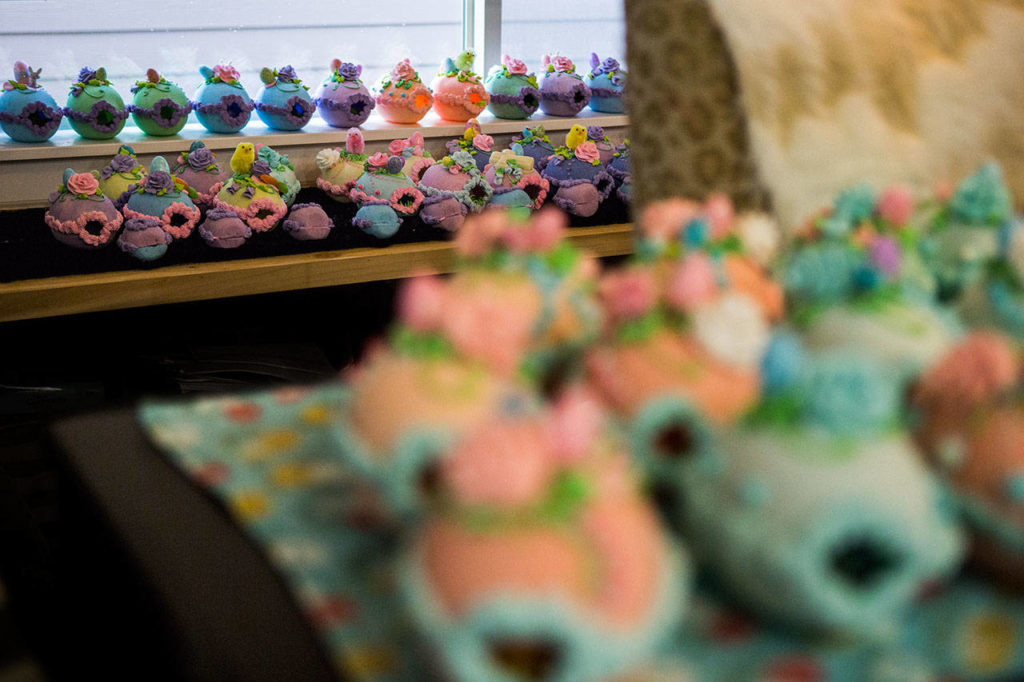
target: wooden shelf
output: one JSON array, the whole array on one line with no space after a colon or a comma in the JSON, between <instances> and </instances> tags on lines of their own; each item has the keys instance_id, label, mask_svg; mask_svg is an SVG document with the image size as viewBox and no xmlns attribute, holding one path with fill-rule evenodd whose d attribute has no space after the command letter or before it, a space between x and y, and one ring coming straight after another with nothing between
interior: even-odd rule
<instances>
[{"instance_id":1,"label":"wooden shelf","mask_svg":"<svg viewBox=\"0 0 1024 682\"><path fill-rule=\"evenodd\" d=\"M144 271L126 271L36 279L0 284L0 322L109 310L276 292L400 278L420 269L449 272L455 257L451 242L423 242L378 248L365 248L243 260L173 266ZM632 224L620 224L570 229L570 239L576 246L602 257L629 254L633 248Z\"/></svg>"}]
</instances>

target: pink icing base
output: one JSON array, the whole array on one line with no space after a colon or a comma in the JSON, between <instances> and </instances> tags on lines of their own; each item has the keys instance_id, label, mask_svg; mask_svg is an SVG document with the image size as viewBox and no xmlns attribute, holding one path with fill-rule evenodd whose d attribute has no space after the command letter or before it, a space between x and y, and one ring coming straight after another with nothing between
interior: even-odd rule
<instances>
[{"instance_id":1,"label":"pink icing base","mask_svg":"<svg viewBox=\"0 0 1024 682\"><path fill-rule=\"evenodd\" d=\"M219 192L222 188L223 182L214 183L207 192L199 193L195 203L198 205L206 207L214 207L216 204L216 199Z\"/></svg>"},{"instance_id":2,"label":"pink icing base","mask_svg":"<svg viewBox=\"0 0 1024 682\"><path fill-rule=\"evenodd\" d=\"M174 202L165 208L159 220L163 229L174 238L181 239L188 237L198 223L202 212L194 206L189 206L181 202ZM122 210L126 218L150 218L154 217L136 211L125 206ZM172 225L171 220L176 214L185 218L185 222L179 225Z\"/></svg>"},{"instance_id":3,"label":"pink icing base","mask_svg":"<svg viewBox=\"0 0 1024 682\"><path fill-rule=\"evenodd\" d=\"M287 209L283 201L279 203L268 197L261 197L250 202L245 209L224 202L218 198L216 202L216 207L231 211L240 217L254 232L265 232L270 230L285 216ZM258 213L265 209L269 211L267 216L263 218L257 218Z\"/></svg>"},{"instance_id":4,"label":"pink icing base","mask_svg":"<svg viewBox=\"0 0 1024 682\"><path fill-rule=\"evenodd\" d=\"M595 348L585 358L588 375L599 392L619 411L631 416L640 410L649 401L665 395L677 395L694 403L712 422L720 424L728 423L742 416L757 400L760 387L758 373L725 365L714 358L694 339L663 330L643 342L618 344Z\"/></svg>"},{"instance_id":5,"label":"pink icing base","mask_svg":"<svg viewBox=\"0 0 1024 682\"><path fill-rule=\"evenodd\" d=\"M420 207L423 201L424 196L419 190L413 187L404 187L395 190L392 194L389 203L392 209L403 215L413 215ZM412 197L414 202L408 205L401 203L401 198Z\"/></svg>"},{"instance_id":6,"label":"pink icing base","mask_svg":"<svg viewBox=\"0 0 1024 682\"><path fill-rule=\"evenodd\" d=\"M101 211L95 210L81 213L75 220L60 221L49 212L44 215L44 220L62 243L78 246L99 247L109 242L115 235L123 223L123 215L115 213L112 217ZM104 224L101 232L97 235L90 234L85 228L90 221L95 221ZM80 244L76 244L74 240L62 239L59 235L73 235Z\"/></svg>"},{"instance_id":7,"label":"pink icing base","mask_svg":"<svg viewBox=\"0 0 1024 682\"><path fill-rule=\"evenodd\" d=\"M516 186L530 194L531 188L536 188L536 194L531 205L534 210L539 210L543 204L547 197L550 189L550 183L538 173L534 172L529 174L524 175Z\"/></svg>"},{"instance_id":8,"label":"pink icing base","mask_svg":"<svg viewBox=\"0 0 1024 682\"><path fill-rule=\"evenodd\" d=\"M332 197L339 200L343 199L348 200L350 199L349 193L356 184L356 181L350 181L343 186L331 182L319 176L316 180L317 187Z\"/></svg>"},{"instance_id":9,"label":"pink icing base","mask_svg":"<svg viewBox=\"0 0 1024 682\"><path fill-rule=\"evenodd\" d=\"M419 183L425 171L436 163L436 162L433 158L421 157L411 167L409 175L414 182Z\"/></svg>"}]
</instances>

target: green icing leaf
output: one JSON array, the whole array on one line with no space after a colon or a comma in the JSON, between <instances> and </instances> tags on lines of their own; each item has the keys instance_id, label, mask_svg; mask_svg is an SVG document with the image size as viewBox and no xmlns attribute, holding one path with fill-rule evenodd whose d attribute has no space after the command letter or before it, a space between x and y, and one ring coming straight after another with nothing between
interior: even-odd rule
<instances>
[{"instance_id":1,"label":"green icing leaf","mask_svg":"<svg viewBox=\"0 0 1024 682\"><path fill-rule=\"evenodd\" d=\"M401 353L416 358L443 358L451 356L453 351L448 341L443 337L437 334L419 334L405 327L400 327L397 331L393 332L391 340L393 347Z\"/></svg>"}]
</instances>

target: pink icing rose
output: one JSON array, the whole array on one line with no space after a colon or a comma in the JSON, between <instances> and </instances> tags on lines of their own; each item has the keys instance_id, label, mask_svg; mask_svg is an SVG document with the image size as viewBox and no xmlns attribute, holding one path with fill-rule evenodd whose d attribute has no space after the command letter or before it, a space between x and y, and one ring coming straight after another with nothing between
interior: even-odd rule
<instances>
[{"instance_id":1,"label":"pink icing rose","mask_svg":"<svg viewBox=\"0 0 1024 682\"><path fill-rule=\"evenodd\" d=\"M553 208L547 208L537 213L527 230L529 249L535 252L545 252L555 247L564 236L567 225L567 218L563 212Z\"/></svg>"},{"instance_id":2,"label":"pink icing rose","mask_svg":"<svg viewBox=\"0 0 1024 682\"><path fill-rule=\"evenodd\" d=\"M880 217L895 226L905 226L909 221L914 211L914 200L910 189L904 186L895 186L886 189L878 200L877 210Z\"/></svg>"},{"instance_id":3,"label":"pink icing rose","mask_svg":"<svg viewBox=\"0 0 1024 682\"><path fill-rule=\"evenodd\" d=\"M563 393L553 407L553 417L550 423L550 436L556 453L564 464L578 461L584 457L604 426L604 413L600 401L587 389L575 386Z\"/></svg>"},{"instance_id":4,"label":"pink icing rose","mask_svg":"<svg viewBox=\"0 0 1024 682\"><path fill-rule=\"evenodd\" d=\"M645 237L661 242L665 242L675 238L686 224L699 214L701 209L697 203L690 200L678 198L673 198L650 204L644 211L641 220L641 231Z\"/></svg>"},{"instance_id":5,"label":"pink icing rose","mask_svg":"<svg viewBox=\"0 0 1024 682\"><path fill-rule=\"evenodd\" d=\"M595 143L588 140L578 145L575 149L575 156L580 160L588 163L592 163L599 160L599 152Z\"/></svg>"},{"instance_id":6,"label":"pink icing rose","mask_svg":"<svg viewBox=\"0 0 1024 682\"><path fill-rule=\"evenodd\" d=\"M557 469L543 425L533 420L507 423L495 422L482 427L457 445L443 463L442 474L445 481L461 503L471 505L493 505L509 508L523 507L543 499Z\"/></svg>"},{"instance_id":7,"label":"pink icing rose","mask_svg":"<svg viewBox=\"0 0 1024 682\"><path fill-rule=\"evenodd\" d=\"M422 132L414 132L406 141L407 145L410 146L421 149L424 145L424 138Z\"/></svg>"},{"instance_id":8,"label":"pink icing rose","mask_svg":"<svg viewBox=\"0 0 1024 682\"><path fill-rule=\"evenodd\" d=\"M632 319L643 316L653 308L657 299L657 288L654 277L650 270L637 267L609 272L599 281L598 294L611 318L619 320Z\"/></svg>"},{"instance_id":9,"label":"pink icing rose","mask_svg":"<svg viewBox=\"0 0 1024 682\"><path fill-rule=\"evenodd\" d=\"M414 331L422 333L436 331L440 329L445 307L445 286L439 278L425 274L419 274L408 280L401 289L398 296L397 307L398 316L404 324Z\"/></svg>"},{"instance_id":10,"label":"pink icing rose","mask_svg":"<svg viewBox=\"0 0 1024 682\"><path fill-rule=\"evenodd\" d=\"M458 352L467 357L485 364L493 371L501 375L509 375L514 371L528 346L534 322L530 301L504 298L491 287L481 286L477 291L463 292L451 301L441 323L445 334Z\"/></svg>"},{"instance_id":11,"label":"pink icing rose","mask_svg":"<svg viewBox=\"0 0 1024 682\"><path fill-rule=\"evenodd\" d=\"M975 332L940 359L919 381L915 395L916 400L932 407L946 406L951 412L966 409L993 398L1017 385L1020 367L1011 344L1007 338L995 332Z\"/></svg>"},{"instance_id":12,"label":"pink icing rose","mask_svg":"<svg viewBox=\"0 0 1024 682\"><path fill-rule=\"evenodd\" d=\"M388 162L389 156L381 152L378 152L369 157L368 162L372 167L379 168L386 167Z\"/></svg>"},{"instance_id":13,"label":"pink icing rose","mask_svg":"<svg viewBox=\"0 0 1024 682\"><path fill-rule=\"evenodd\" d=\"M527 72L527 66L523 61L509 57L508 55L504 55L502 59L503 65L507 68L509 73L513 75L525 75Z\"/></svg>"},{"instance_id":14,"label":"pink icing rose","mask_svg":"<svg viewBox=\"0 0 1024 682\"><path fill-rule=\"evenodd\" d=\"M574 65L571 59L563 56L555 56L550 59L550 62L558 72L569 73L573 71Z\"/></svg>"},{"instance_id":15,"label":"pink icing rose","mask_svg":"<svg viewBox=\"0 0 1024 682\"><path fill-rule=\"evenodd\" d=\"M90 173L77 173L70 176L66 184L68 191L74 194L83 194L90 195L95 193L98 188L98 180Z\"/></svg>"},{"instance_id":16,"label":"pink icing rose","mask_svg":"<svg viewBox=\"0 0 1024 682\"><path fill-rule=\"evenodd\" d=\"M213 68L214 75L224 81L230 82L239 80L240 76L239 72L232 65L215 65Z\"/></svg>"},{"instance_id":17,"label":"pink icing rose","mask_svg":"<svg viewBox=\"0 0 1024 682\"><path fill-rule=\"evenodd\" d=\"M391 72L392 78L395 80L415 80L417 75L408 58L406 58L397 63Z\"/></svg>"},{"instance_id":18,"label":"pink icing rose","mask_svg":"<svg viewBox=\"0 0 1024 682\"><path fill-rule=\"evenodd\" d=\"M390 142L388 146L388 151L393 155L401 155L403 151L407 145L407 141L403 139L397 139Z\"/></svg>"},{"instance_id":19,"label":"pink icing rose","mask_svg":"<svg viewBox=\"0 0 1024 682\"><path fill-rule=\"evenodd\" d=\"M484 134L477 134L473 139L472 143L474 147L480 151L487 152L491 151L494 141L491 136Z\"/></svg>"},{"instance_id":20,"label":"pink icing rose","mask_svg":"<svg viewBox=\"0 0 1024 682\"><path fill-rule=\"evenodd\" d=\"M710 235L713 240L719 240L725 238L732 232L735 214L732 203L727 195L720 193L716 193L709 196L705 203L703 210L708 219L710 226Z\"/></svg>"},{"instance_id":21,"label":"pink icing rose","mask_svg":"<svg viewBox=\"0 0 1024 682\"><path fill-rule=\"evenodd\" d=\"M467 220L457 233L454 245L457 252L463 257L474 258L484 255L491 250L497 241L510 225L505 211L492 208Z\"/></svg>"},{"instance_id":22,"label":"pink icing rose","mask_svg":"<svg viewBox=\"0 0 1024 682\"><path fill-rule=\"evenodd\" d=\"M718 287L712 263L709 256L701 252L691 252L675 267L670 276L667 284L666 299L672 307L682 312L688 312L709 301L718 293Z\"/></svg>"}]
</instances>

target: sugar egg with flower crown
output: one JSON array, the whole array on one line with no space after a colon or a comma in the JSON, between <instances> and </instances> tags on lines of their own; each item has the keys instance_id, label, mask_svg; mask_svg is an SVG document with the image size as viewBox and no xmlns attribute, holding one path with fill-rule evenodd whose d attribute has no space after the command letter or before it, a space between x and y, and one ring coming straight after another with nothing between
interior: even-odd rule
<instances>
[{"instance_id":1,"label":"sugar egg with flower crown","mask_svg":"<svg viewBox=\"0 0 1024 682\"><path fill-rule=\"evenodd\" d=\"M39 142L47 140L55 134L63 117L63 112L53 99L37 82L42 69L32 69L22 61L15 61L14 66L14 80L3 80L3 90L0 94L0 129L14 140L22 142Z\"/></svg>"},{"instance_id":2,"label":"sugar egg with flower crown","mask_svg":"<svg viewBox=\"0 0 1024 682\"><path fill-rule=\"evenodd\" d=\"M97 176L100 187L104 194L110 198L118 208L122 207L128 198L127 192L144 182L147 170L138 160L132 147L128 145L121 145L118 150L108 163L98 173L94 172Z\"/></svg>"},{"instance_id":3,"label":"sugar egg with flower crown","mask_svg":"<svg viewBox=\"0 0 1024 682\"><path fill-rule=\"evenodd\" d=\"M71 126L80 136L91 139L109 139L115 137L123 128L128 116L128 112L121 97L106 78L105 68L93 69L84 66L78 75L78 79L72 86L63 113L68 119Z\"/></svg>"},{"instance_id":4,"label":"sugar egg with flower crown","mask_svg":"<svg viewBox=\"0 0 1024 682\"><path fill-rule=\"evenodd\" d=\"M493 190L479 171L475 161L466 151L459 151L424 169L417 184L424 197L419 215L427 225L434 225L453 232L460 228L467 214L481 212L491 199Z\"/></svg>"},{"instance_id":5,"label":"sugar egg with flower crown","mask_svg":"<svg viewBox=\"0 0 1024 682\"><path fill-rule=\"evenodd\" d=\"M313 100L321 116L331 127L348 128L359 126L365 122L376 105L375 100L361 80L362 66L335 58L330 63L331 72L316 90Z\"/></svg>"},{"instance_id":6,"label":"sugar egg with flower crown","mask_svg":"<svg viewBox=\"0 0 1024 682\"><path fill-rule=\"evenodd\" d=\"M503 55L501 64L492 67L485 81L485 87L490 96L487 108L495 117L505 119L526 119L535 113L540 105L540 93L536 76L529 72L525 63L508 55Z\"/></svg>"},{"instance_id":7,"label":"sugar egg with flower crown","mask_svg":"<svg viewBox=\"0 0 1024 682\"><path fill-rule=\"evenodd\" d=\"M430 85L434 95L433 108L440 118L452 121L466 121L477 116L487 107L490 97L479 77L473 70L475 55L472 51L464 51L455 58L447 58L442 66L441 71Z\"/></svg>"},{"instance_id":8,"label":"sugar egg with flower crown","mask_svg":"<svg viewBox=\"0 0 1024 682\"><path fill-rule=\"evenodd\" d=\"M265 232L271 230L285 217L288 208L281 194L288 190L284 184L272 176L270 166L265 160L257 158L255 144L243 142L237 145L230 162L233 175L223 183L215 198L215 207L235 212L254 232Z\"/></svg>"},{"instance_id":9,"label":"sugar egg with flower crown","mask_svg":"<svg viewBox=\"0 0 1024 682\"><path fill-rule=\"evenodd\" d=\"M365 170L367 158L362 131L358 128L351 128L347 131L345 148L328 148L320 150L315 158L320 174L316 181L317 186L335 201L347 203L351 201L349 193Z\"/></svg>"},{"instance_id":10,"label":"sugar egg with flower crown","mask_svg":"<svg viewBox=\"0 0 1024 682\"><path fill-rule=\"evenodd\" d=\"M447 151L452 154L458 151L463 151L470 155L476 163L479 170L483 172L494 146L494 140L492 136L483 133L481 125L476 118L472 118L467 121L462 136L448 141L445 144Z\"/></svg>"},{"instance_id":11,"label":"sugar egg with flower crown","mask_svg":"<svg viewBox=\"0 0 1024 682\"><path fill-rule=\"evenodd\" d=\"M593 216L614 188L614 180L601 163L599 151L595 142L587 139L586 129L580 125L574 125L567 134L565 145L556 149L543 168L542 175L550 184L553 189L553 201L561 208L575 215L586 217Z\"/></svg>"},{"instance_id":12,"label":"sugar egg with flower crown","mask_svg":"<svg viewBox=\"0 0 1024 682\"><path fill-rule=\"evenodd\" d=\"M220 64L211 68L205 65L199 67L199 73L204 77L204 83L199 86L193 98L193 106L198 120L210 132L226 134L239 132L248 122L254 107L253 101L240 82L240 75L236 68L228 64Z\"/></svg>"},{"instance_id":13,"label":"sugar egg with flower crown","mask_svg":"<svg viewBox=\"0 0 1024 682\"><path fill-rule=\"evenodd\" d=\"M405 217L413 215L419 210L423 199L423 194L410 177L403 172L405 160L402 156L392 156L379 152L367 158L363 172L349 191L349 197L360 206L351 223L365 232L380 239L389 238L395 234Z\"/></svg>"},{"instance_id":14,"label":"sugar egg with flower crown","mask_svg":"<svg viewBox=\"0 0 1024 682\"><path fill-rule=\"evenodd\" d=\"M618 61L611 57L601 60L596 53L591 53L590 62L591 69L584 79L591 92L589 106L595 112L620 114L625 112L624 93L626 82L626 73L622 68Z\"/></svg>"},{"instance_id":15,"label":"sugar egg with flower crown","mask_svg":"<svg viewBox=\"0 0 1024 682\"><path fill-rule=\"evenodd\" d=\"M387 73L382 78L375 89L374 100L380 114L386 121L397 123L415 123L421 120L434 104L434 94L422 81L408 58L400 61Z\"/></svg>"},{"instance_id":16,"label":"sugar egg with flower crown","mask_svg":"<svg viewBox=\"0 0 1024 682\"><path fill-rule=\"evenodd\" d=\"M61 185L49 197L50 205L43 217L54 237L63 244L77 248L90 249L101 247L112 241L123 224L123 216L100 188L97 178L91 173L77 173L69 167L64 171Z\"/></svg>"},{"instance_id":17,"label":"sugar egg with flower crown","mask_svg":"<svg viewBox=\"0 0 1024 682\"><path fill-rule=\"evenodd\" d=\"M147 70L145 79L137 81L131 89L133 96L132 104L128 108L136 125L145 133L152 136L167 136L179 133L187 122L192 106L184 92L178 85L164 78L153 68Z\"/></svg>"},{"instance_id":18,"label":"sugar egg with flower crown","mask_svg":"<svg viewBox=\"0 0 1024 682\"><path fill-rule=\"evenodd\" d=\"M254 104L257 115L268 127L276 130L289 131L301 130L310 120L317 107L308 92L308 87L302 84L291 64L278 69L264 68L259 72L262 85Z\"/></svg>"},{"instance_id":19,"label":"sugar egg with flower crown","mask_svg":"<svg viewBox=\"0 0 1024 682\"><path fill-rule=\"evenodd\" d=\"M194 140L188 150L179 155L172 169L172 173L183 180L197 193L196 204L205 209L213 206L216 195L224 181L231 177L231 171L226 166L223 170L218 163L215 154L200 140Z\"/></svg>"},{"instance_id":20,"label":"sugar egg with flower crown","mask_svg":"<svg viewBox=\"0 0 1024 682\"><path fill-rule=\"evenodd\" d=\"M172 174L166 161L161 155L153 159L144 181L132 190L122 210L126 218L155 218L166 232L176 239L187 238L200 220L200 209L192 202L192 196L196 193L187 184Z\"/></svg>"},{"instance_id":21,"label":"sugar egg with flower crown","mask_svg":"<svg viewBox=\"0 0 1024 682\"><path fill-rule=\"evenodd\" d=\"M524 207L536 210L542 206L548 194L550 185L534 167L533 159L523 154L521 145L514 144L511 149L491 153L489 161L484 170L484 176L493 189L492 203L518 207Z\"/></svg>"},{"instance_id":22,"label":"sugar egg with flower crown","mask_svg":"<svg viewBox=\"0 0 1024 682\"><path fill-rule=\"evenodd\" d=\"M411 178L414 182L418 182L424 171L435 162L430 152L425 146L425 141L422 132L416 131L407 138L397 138L389 143L388 150L391 155L400 156L404 159L403 172Z\"/></svg>"},{"instance_id":23,"label":"sugar egg with flower crown","mask_svg":"<svg viewBox=\"0 0 1024 682\"><path fill-rule=\"evenodd\" d=\"M591 96L590 88L576 72L576 68L571 59L557 55L553 57L544 54L542 61L544 73L540 83L540 109L547 114L557 116L575 116L589 103Z\"/></svg>"}]
</instances>

